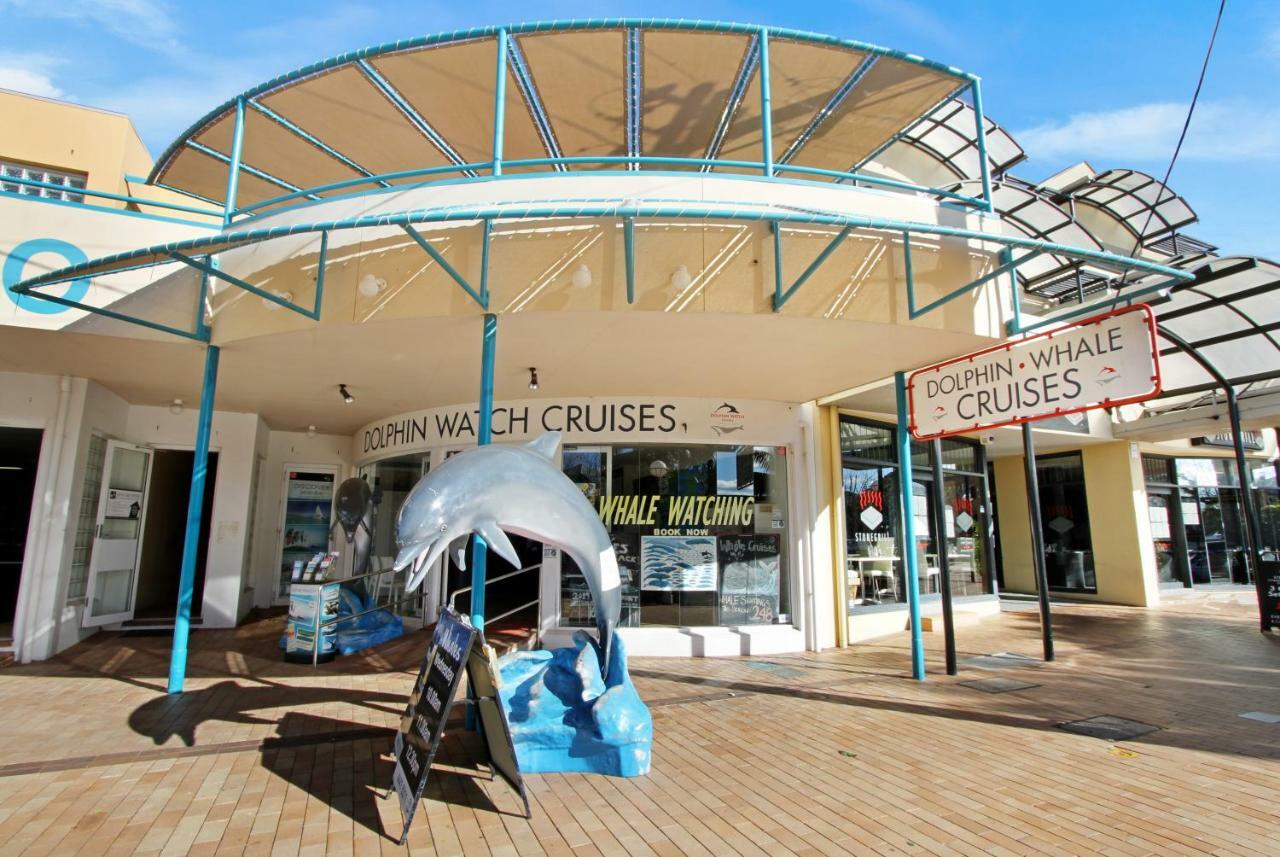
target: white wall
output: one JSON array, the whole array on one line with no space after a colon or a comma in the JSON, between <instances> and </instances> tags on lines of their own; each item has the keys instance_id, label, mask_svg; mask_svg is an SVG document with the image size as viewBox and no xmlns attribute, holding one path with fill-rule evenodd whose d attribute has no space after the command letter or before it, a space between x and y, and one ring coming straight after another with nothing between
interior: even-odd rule
<instances>
[{"instance_id":1,"label":"white wall","mask_svg":"<svg viewBox=\"0 0 1280 857\"><path fill-rule=\"evenodd\" d=\"M352 474L352 437L320 434L310 438L305 432L274 431L266 430L260 440L259 452L265 456L259 475L254 541L246 577L254 588L252 605L260 608L272 605L278 558L283 480L288 467L338 466L338 482Z\"/></svg>"}]
</instances>

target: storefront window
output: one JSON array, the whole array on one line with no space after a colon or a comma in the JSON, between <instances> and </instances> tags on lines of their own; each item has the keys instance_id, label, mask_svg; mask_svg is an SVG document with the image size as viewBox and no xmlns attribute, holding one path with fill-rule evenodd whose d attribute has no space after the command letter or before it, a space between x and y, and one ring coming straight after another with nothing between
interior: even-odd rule
<instances>
[{"instance_id":1,"label":"storefront window","mask_svg":"<svg viewBox=\"0 0 1280 857\"><path fill-rule=\"evenodd\" d=\"M850 611L906 602L898 472L894 452L892 427L842 417L840 427L846 539L846 604ZM941 585L941 552L945 550L953 596L981 595L990 592L986 546L989 516L984 466L978 444L948 438L942 442L944 520L940 528L935 518L930 444L912 443L913 471L912 508L919 589L923 596L938 596Z\"/></svg>"},{"instance_id":2,"label":"storefront window","mask_svg":"<svg viewBox=\"0 0 1280 857\"><path fill-rule=\"evenodd\" d=\"M787 492L785 451L781 448L745 446L577 446L564 448L563 469L596 507L611 535L623 582L622 626L696 626L762 624L785 621L790 611L787 554ZM594 608L580 570L568 556L561 559L561 624L579 628L594 625Z\"/></svg>"},{"instance_id":3,"label":"storefront window","mask_svg":"<svg viewBox=\"0 0 1280 857\"><path fill-rule=\"evenodd\" d=\"M1044 456L1036 461L1048 584L1051 589L1096 592L1097 587L1086 495L1082 457L1078 452L1066 455Z\"/></svg>"}]
</instances>

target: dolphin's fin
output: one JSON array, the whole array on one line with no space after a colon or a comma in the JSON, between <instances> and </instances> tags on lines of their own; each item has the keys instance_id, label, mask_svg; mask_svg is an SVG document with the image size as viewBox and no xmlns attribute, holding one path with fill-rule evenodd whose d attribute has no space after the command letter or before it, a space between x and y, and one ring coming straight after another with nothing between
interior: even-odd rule
<instances>
[{"instance_id":1,"label":"dolphin's fin","mask_svg":"<svg viewBox=\"0 0 1280 857\"><path fill-rule=\"evenodd\" d=\"M484 539L488 546L497 553L514 568L520 568L521 564L518 555L505 532L500 528L494 519L477 522L476 532Z\"/></svg>"},{"instance_id":2,"label":"dolphin's fin","mask_svg":"<svg viewBox=\"0 0 1280 857\"><path fill-rule=\"evenodd\" d=\"M460 570L466 570L466 551L469 540L465 536L454 541L450 546L450 550L452 554L454 562Z\"/></svg>"},{"instance_id":3,"label":"dolphin's fin","mask_svg":"<svg viewBox=\"0 0 1280 857\"><path fill-rule=\"evenodd\" d=\"M561 441L561 433L558 431L551 431L542 434L526 444L529 449L541 456L549 460L553 460Z\"/></svg>"}]
</instances>

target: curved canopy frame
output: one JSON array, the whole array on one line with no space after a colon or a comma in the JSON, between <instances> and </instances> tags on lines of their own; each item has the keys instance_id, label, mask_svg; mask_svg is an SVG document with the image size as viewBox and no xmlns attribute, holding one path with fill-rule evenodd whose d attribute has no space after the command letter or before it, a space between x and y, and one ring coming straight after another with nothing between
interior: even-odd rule
<instances>
[{"instance_id":1,"label":"curved canopy frame","mask_svg":"<svg viewBox=\"0 0 1280 857\"><path fill-rule=\"evenodd\" d=\"M1071 195L1075 201L1096 208L1119 223L1140 243L1145 244L1168 236L1181 227L1196 222L1198 217L1187 202L1170 188L1148 174L1133 169L1112 169L1098 175Z\"/></svg>"},{"instance_id":2,"label":"curved canopy frame","mask_svg":"<svg viewBox=\"0 0 1280 857\"><path fill-rule=\"evenodd\" d=\"M227 219L349 192L454 176L466 179L532 171L665 169L740 172L824 181L852 180L917 193L930 188L858 173L855 168L936 107L968 89L973 106L963 105L947 126L970 117L985 189L989 176L986 141L995 126L983 120L978 77L954 67L867 43L796 30L730 23L655 19L583 19L476 28L394 42L340 55L272 79L220 105L182 134L159 158L148 182L225 207ZM989 211L985 198L955 197L958 202Z\"/></svg>"}]
</instances>

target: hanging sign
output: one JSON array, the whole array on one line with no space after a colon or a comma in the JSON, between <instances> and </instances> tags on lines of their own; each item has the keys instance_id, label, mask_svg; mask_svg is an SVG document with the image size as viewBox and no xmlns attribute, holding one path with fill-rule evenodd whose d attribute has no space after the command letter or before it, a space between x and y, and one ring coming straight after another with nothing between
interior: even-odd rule
<instances>
[{"instance_id":1,"label":"hanging sign","mask_svg":"<svg viewBox=\"0 0 1280 857\"><path fill-rule=\"evenodd\" d=\"M915 439L925 440L1083 412L1091 409L1140 402L1158 395L1161 388L1154 316L1149 306L1138 304L911 372L907 385L910 407L910 430Z\"/></svg>"}]
</instances>

